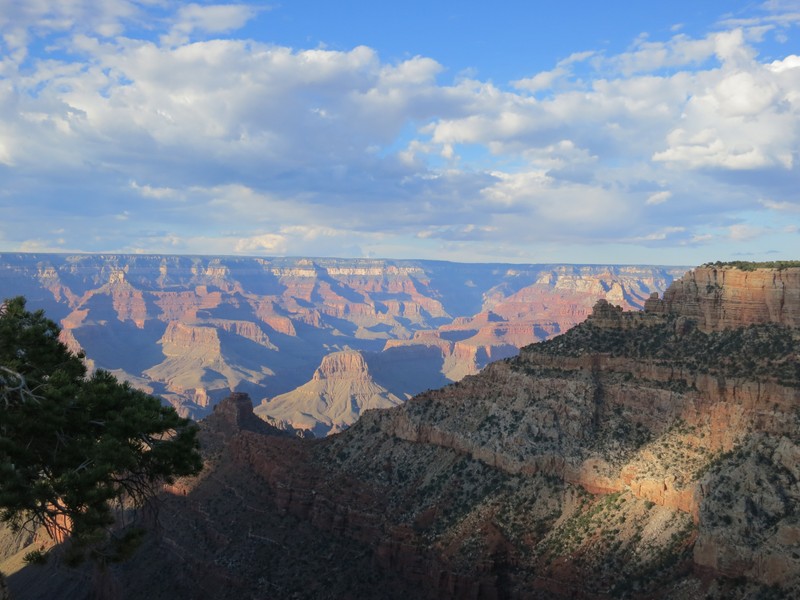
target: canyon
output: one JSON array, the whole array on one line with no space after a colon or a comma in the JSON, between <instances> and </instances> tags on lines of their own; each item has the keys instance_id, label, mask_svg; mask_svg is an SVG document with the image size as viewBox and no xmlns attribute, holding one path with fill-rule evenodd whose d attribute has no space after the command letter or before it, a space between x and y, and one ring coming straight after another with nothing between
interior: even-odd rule
<instances>
[{"instance_id":1,"label":"canyon","mask_svg":"<svg viewBox=\"0 0 800 600\"><path fill-rule=\"evenodd\" d=\"M99 576L88 569L69 571L57 562L17 569L7 579L14 598L31 598L57 585L64 590L104 587L110 597L197 598L544 598L643 598L698 599L792 598L800 596L800 336L796 318L800 305L800 267L743 271L734 267L707 265L691 270L661 294L648 297L643 311L629 310L599 297L583 323L439 389L425 391L392 408L365 411L350 428L323 439L301 440L254 417L252 401L240 392L224 398L200 425L206 464L201 476L179 481L162 495L158 523L127 562L110 566ZM311 380L323 389L340 370L367 374L373 366L346 352L324 363ZM21 541L14 547L17 558L32 542ZM77 591L62 598L84 598Z\"/></svg>"},{"instance_id":2,"label":"canyon","mask_svg":"<svg viewBox=\"0 0 800 600\"><path fill-rule=\"evenodd\" d=\"M0 254L0 299L24 294L30 309L42 309L62 326L62 339L74 352L83 352L91 368L102 368L173 405L183 415L198 419L210 414L215 404L232 392L247 393L256 405L256 415L281 428L321 436L344 430L355 422L363 409L394 406L425 390L437 388L476 373L491 361L516 355L521 347L563 332L584 320L599 297L629 309L640 309L651 294L660 293L686 270L679 267L476 264L370 259L209 257L124 255Z\"/></svg>"}]
</instances>

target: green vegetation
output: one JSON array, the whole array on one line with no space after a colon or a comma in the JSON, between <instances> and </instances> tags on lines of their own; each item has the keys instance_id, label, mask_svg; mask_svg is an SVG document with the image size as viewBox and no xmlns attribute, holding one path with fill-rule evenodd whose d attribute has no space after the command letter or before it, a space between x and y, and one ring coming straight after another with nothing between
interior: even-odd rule
<instances>
[{"instance_id":1,"label":"green vegetation","mask_svg":"<svg viewBox=\"0 0 800 600\"><path fill-rule=\"evenodd\" d=\"M551 340L526 347L522 355L540 354L562 356L577 356L599 354L658 362L700 373L712 373L729 377L752 379L771 378L787 386L800 387L800 331L777 324L764 324L710 333L700 331L684 318L679 324L679 317L667 316L659 323L619 329L597 327L588 321Z\"/></svg>"},{"instance_id":2,"label":"green vegetation","mask_svg":"<svg viewBox=\"0 0 800 600\"><path fill-rule=\"evenodd\" d=\"M718 261L711 263L706 263L701 266L706 267L733 267L745 271L754 271L757 269L771 269L782 270L794 267L800 267L800 261L796 260L783 260L779 261L754 262L750 261Z\"/></svg>"},{"instance_id":3,"label":"green vegetation","mask_svg":"<svg viewBox=\"0 0 800 600\"><path fill-rule=\"evenodd\" d=\"M47 559L47 554L40 550L33 550L28 552L23 556L23 560L26 564L30 564L39 565L46 563Z\"/></svg>"},{"instance_id":4,"label":"green vegetation","mask_svg":"<svg viewBox=\"0 0 800 600\"><path fill-rule=\"evenodd\" d=\"M59 341L59 328L40 311L32 313L25 310L25 300L20 297L5 302L0 308L0 520L17 527L44 525L52 536L70 535L75 556L82 557L87 549L99 556L114 549L108 542L116 510L142 505L158 492L162 483L199 472L201 461L197 448L197 427L157 399L118 382L112 375L101 370L89 376L83 362ZM123 537L123 547L130 544L136 536Z\"/></svg>"}]
</instances>

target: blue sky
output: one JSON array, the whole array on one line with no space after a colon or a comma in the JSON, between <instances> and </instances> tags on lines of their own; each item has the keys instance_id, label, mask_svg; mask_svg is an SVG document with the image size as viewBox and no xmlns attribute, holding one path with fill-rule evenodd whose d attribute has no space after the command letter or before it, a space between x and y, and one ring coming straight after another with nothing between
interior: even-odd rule
<instances>
[{"instance_id":1,"label":"blue sky","mask_svg":"<svg viewBox=\"0 0 800 600\"><path fill-rule=\"evenodd\" d=\"M0 251L113 252L420 258L464 261L695 264L711 260L800 259L800 1L734 2L424 2L312 1L223 3L153 0L0 0Z\"/></svg>"}]
</instances>

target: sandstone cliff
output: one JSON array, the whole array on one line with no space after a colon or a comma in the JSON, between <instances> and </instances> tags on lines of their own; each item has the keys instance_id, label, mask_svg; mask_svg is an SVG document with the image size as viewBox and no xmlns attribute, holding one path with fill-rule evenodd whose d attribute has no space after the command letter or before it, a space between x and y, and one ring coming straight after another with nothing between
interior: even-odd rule
<instances>
[{"instance_id":1,"label":"sandstone cliff","mask_svg":"<svg viewBox=\"0 0 800 600\"><path fill-rule=\"evenodd\" d=\"M793 327L800 327L800 267L780 269L759 268L747 271L734 267L703 266L690 271L672 285L661 300L656 297L651 298L646 304L647 311L662 314L674 312L696 320L700 328L706 331L714 331L753 324L777 323Z\"/></svg>"}]
</instances>

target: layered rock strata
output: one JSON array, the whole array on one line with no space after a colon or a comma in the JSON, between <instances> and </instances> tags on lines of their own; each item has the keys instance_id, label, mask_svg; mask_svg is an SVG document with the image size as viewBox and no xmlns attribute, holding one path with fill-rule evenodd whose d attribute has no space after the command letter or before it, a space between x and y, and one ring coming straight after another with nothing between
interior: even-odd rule
<instances>
[{"instance_id":1,"label":"layered rock strata","mask_svg":"<svg viewBox=\"0 0 800 600\"><path fill-rule=\"evenodd\" d=\"M341 351L325 356L309 382L292 391L263 402L256 408L255 414L278 427L309 431L318 437L338 432L352 425L364 410L388 408L401 404L406 398L400 398L375 381L362 354L354 351Z\"/></svg>"},{"instance_id":2,"label":"layered rock strata","mask_svg":"<svg viewBox=\"0 0 800 600\"><path fill-rule=\"evenodd\" d=\"M723 292L722 321L698 317L698 303L690 299L684 312L678 292L668 291L668 310L651 301L644 313L629 313L600 301L587 323L552 341L526 348L520 357L493 364L481 373L439 391L428 392L393 410L367 413L347 434L318 449L315 459L351 479L351 486L392 485L394 498L416 490L414 500L391 499L363 513L330 514L330 507L353 505L330 487L331 479L310 471L308 487L282 485L278 458L254 439L240 440L235 451L241 462L256 472L276 490L275 506L329 529L335 521L343 534L376 544L376 553L386 565L430 587L431 597L450 598L468 594L478 597L615 597L636 591L649 597L747 597L771 587L791 596L800 584L800 558L792 548L798 541L795 511L800 505L800 478L792 459L800 454L800 331L785 325L794 308L788 300L781 311L771 311L771 291ZM526 485L537 485L535 509L521 523L503 513L501 507L516 502ZM474 469L504 482L476 492L463 475ZM378 499L362 490L359 507Z\"/></svg>"},{"instance_id":3,"label":"layered rock strata","mask_svg":"<svg viewBox=\"0 0 800 600\"><path fill-rule=\"evenodd\" d=\"M683 269L652 267L538 265L479 265L395 260L98 255L0 254L0 298L25 294L32 309L42 308L63 326L63 340L75 352L83 351L91 368L103 368L174 405L184 415L201 418L232 391L247 393L257 402L282 397L308 383L326 355L345 350L360 351L386 393L400 399L480 371L488 362L516 354L520 347L566 330L585 318L598 296L630 308L640 308L651 292L661 292ZM317 420L298 422L298 426L334 432L348 426L359 412L316 410ZM279 401L271 404L282 409L267 418L291 425L291 416ZM400 358L415 377L404 377L386 365Z\"/></svg>"},{"instance_id":4,"label":"layered rock strata","mask_svg":"<svg viewBox=\"0 0 800 600\"><path fill-rule=\"evenodd\" d=\"M697 321L698 326L705 331L716 331L753 324L776 323L796 328L800 326L800 267L781 269L760 268L746 271L735 267L702 266L690 271L670 286L661 300L655 295L646 302L646 311L660 314L677 313Z\"/></svg>"},{"instance_id":5,"label":"layered rock strata","mask_svg":"<svg viewBox=\"0 0 800 600\"><path fill-rule=\"evenodd\" d=\"M166 499L175 518L159 540L117 573L138 594L156 564L173 572L196 574L197 582L184 577L168 593L202 598L204 588L223 598L288 597L323 598L400 589L409 598L607 598L734 599L800 596L799 526L800 502L800 331L781 320L754 322L744 315L763 314L768 294L723 293L726 327L699 318L694 304L671 303L668 310L651 301L644 312L629 312L599 301L586 322L440 390L426 392L393 409L367 412L344 433L321 440L303 441L232 429L208 463L206 473ZM354 372L365 378L374 370L354 356L343 356L320 369L314 382ZM209 421L204 436L219 440L220 425ZM313 567L314 575L298 588L298 576ZM230 402L239 416L248 410L247 402Z\"/></svg>"}]
</instances>

